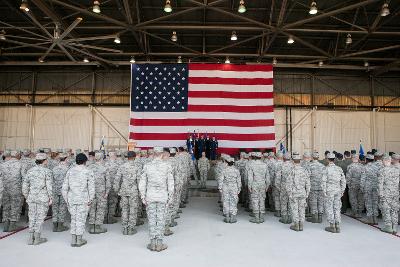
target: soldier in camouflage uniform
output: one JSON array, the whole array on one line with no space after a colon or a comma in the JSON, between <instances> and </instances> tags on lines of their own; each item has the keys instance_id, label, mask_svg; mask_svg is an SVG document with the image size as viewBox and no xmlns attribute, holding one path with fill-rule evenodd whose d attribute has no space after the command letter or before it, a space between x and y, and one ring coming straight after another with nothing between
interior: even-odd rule
<instances>
[{"instance_id":1,"label":"soldier in camouflage uniform","mask_svg":"<svg viewBox=\"0 0 400 267\"><path fill-rule=\"evenodd\" d=\"M0 169L0 203L2 203L3 192L4 190L3 179L3 175ZM1 160L0 163L1 165Z\"/></svg>"},{"instance_id":2,"label":"soldier in camouflage uniform","mask_svg":"<svg viewBox=\"0 0 400 267\"><path fill-rule=\"evenodd\" d=\"M21 209L23 201L22 190L22 183L21 164L19 160L17 159L18 153L17 151L4 151L5 161L0 164L0 170L3 174L3 184L4 188L3 195L3 213L2 217L4 222L4 232L14 232L17 228L16 224L20 218Z\"/></svg>"},{"instance_id":3,"label":"soldier in camouflage uniform","mask_svg":"<svg viewBox=\"0 0 400 267\"><path fill-rule=\"evenodd\" d=\"M273 166L272 167L270 172L271 180L271 185L273 194L273 198L275 207L275 211L274 216L277 217L281 217L281 208L280 197L280 193L277 187L276 186L275 177L276 179L276 172L281 172L283 161L283 154L280 150L276 154L276 159Z\"/></svg>"},{"instance_id":4,"label":"soldier in camouflage uniform","mask_svg":"<svg viewBox=\"0 0 400 267\"><path fill-rule=\"evenodd\" d=\"M325 167L322 178L322 188L325 198L325 210L327 214L327 220L331 226L325 228L326 231L334 233L340 233L341 213L341 198L344 192L346 187L346 183L345 176L342 169L334 164L335 156L333 153L329 153L327 157L330 163Z\"/></svg>"},{"instance_id":5,"label":"soldier in camouflage uniform","mask_svg":"<svg viewBox=\"0 0 400 267\"><path fill-rule=\"evenodd\" d=\"M236 161L235 160L235 165L238 170L239 170L241 177L241 181L242 189L240 195L240 202L241 202L243 207L245 206L247 195L247 189L244 184L245 174L245 168L247 160L246 158L245 160L245 152L241 152L240 155L240 159Z\"/></svg>"},{"instance_id":6,"label":"soldier in camouflage uniform","mask_svg":"<svg viewBox=\"0 0 400 267\"><path fill-rule=\"evenodd\" d=\"M361 186L361 189L364 194L364 200L366 208L367 218L366 223L373 225L378 225L378 219L379 211L378 207L379 202L378 197L379 197L378 188L379 183L378 179L378 175L379 171L378 166L374 161L374 156L371 154L367 154L366 159L367 163L364 167L364 171L361 176L360 182Z\"/></svg>"},{"instance_id":7,"label":"soldier in camouflage uniform","mask_svg":"<svg viewBox=\"0 0 400 267\"><path fill-rule=\"evenodd\" d=\"M256 223L260 223L264 222L265 207L265 203L266 193L270 185L270 177L267 165L263 162L261 160L262 155L261 152L255 152L254 154L255 160L250 163L247 170L248 183L248 187L250 196L251 206L253 210L255 217L250 219L250 222Z\"/></svg>"},{"instance_id":8,"label":"soldier in camouflage uniform","mask_svg":"<svg viewBox=\"0 0 400 267\"><path fill-rule=\"evenodd\" d=\"M132 235L137 233L136 227L138 214L139 202L140 202L139 197L138 182L140 178L141 165L135 161L136 153L130 150L127 155L128 157L128 161L119 167L114 181L114 189L117 194L121 197L121 206L122 210L121 214L122 226L122 231L124 235Z\"/></svg>"},{"instance_id":9,"label":"soldier in camouflage uniform","mask_svg":"<svg viewBox=\"0 0 400 267\"><path fill-rule=\"evenodd\" d=\"M42 226L50 205L52 204L52 171L45 167L47 163L47 155L43 153L38 153L36 156L36 166L30 169L23 180L22 189L23 194L26 199L29 206L29 236L28 245L38 245L42 243L47 242L47 238L41 238L41 234Z\"/></svg>"},{"instance_id":10,"label":"soldier in camouflage uniform","mask_svg":"<svg viewBox=\"0 0 400 267\"><path fill-rule=\"evenodd\" d=\"M164 233L165 237L173 234L172 230L170 230L170 225L172 222L172 220L175 216L174 210L175 204L174 206L177 192L175 186L178 182L179 177L178 172L178 162L174 155L172 158L170 155L170 150L175 156L176 152L175 148L164 148L164 152L163 159L169 164L172 171L172 175L174 180L174 192L172 198L172 199L167 207L166 216L165 228Z\"/></svg>"},{"instance_id":11,"label":"soldier in camouflage uniform","mask_svg":"<svg viewBox=\"0 0 400 267\"><path fill-rule=\"evenodd\" d=\"M103 160L104 156L102 152L95 152L95 163L88 166L88 169L92 170L94 174L95 186L95 197L93 200L91 207L89 211L89 233L94 234L98 234L107 232L107 229L101 227L103 223L106 211L107 205L107 200L108 194L111 188L110 177L109 172Z\"/></svg>"},{"instance_id":12,"label":"soldier in camouflage uniform","mask_svg":"<svg viewBox=\"0 0 400 267\"><path fill-rule=\"evenodd\" d=\"M172 201L174 202L175 218L181 217L177 214L182 212L183 211L179 209L181 205L185 198L184 194L188 193L187 192L187 185L190 178L190 161L192 161L191 156L189 153L187 153L183 147L179 147L179 151L176 157L178 161L179 169L179 180L178 178L179 183L177 183L174 187L176 194L176 200ZM172 227L177 225L178 224L174 221L173 221L170 226Z\"/></svg>"},{"instance_id":13,"label":"soldier in camouflage uniform","mask_svg":"<svg viewBox=\"0 0 400 267\"><path fill-rule=\"evenodd\" d=\"M139 190L142 202L146 207L147 215L149 226L150 244L146 247L152 251L161 251L166 249L167 245L162 243L164 235L166 218L168 207L171 201L173 201L174 187L174 180L171 167L167 162L162 159L162 155L163 149L159 147L154 147L154 156L153 160L144 166L139 183Z\"/></svg>"},{"instance_id":14,"label":"soldier in camouflage uniform","mask_svg":"<svg viewBox=\"0 0 400 267\"><path fill-rule=\"evenodd\" d=\"M23 151L23 155L20 160L21 166L21 174L23 178L24 178L26 174L29 169L36 166L35 161L30 157L31 153L31 151L27 149Z\"/></svg>"},{"instance_id":15,"label":"soldier in camouflage uniform","mask_svg":"<svg viewBox=\"0 0 400 267\"><path fill-rule=\"evenodd\" d=\"M168 159L172 164L170 165L176 165L176 171L173 171L174 181L174 192L173 199L169 208L169 217L170 215L169 221L169 225L165 228L169 229L169 227L173 227L177 225L177 222L174 220L181 217L178 214L179 207L184 179L185 172L182 167L180 159L177 154L177 152L176 148L170 148L169 151L169 155ZM171 231L169 230L169 232L173 232Z\"/></svg>"},{"instance_id":16,"label":"soldier in camouflage uniform","mask_svg":"<svg viewBox=\"0 0 400 267\"><path fill-rule=\"evenodd\" d=\"M322 223L322 218L324 211L324 197L321 184L322 182L322 177L325 166L319 162L319 153L317 152L312 153L313 159L308 165L308 169L310 173L310 188L309 201L311 217L306 220L313 223Z\"/></svg>"},{"instance_id":17,"label":"soldier in camouflage uniform","mask_svg":"<svg viewBox=\"0 0 400 267\"><path fill-rule=\"evenodd\" d=\"M85 226L86 220L90 206L95 196L95 188L94 173L85 166L88 157L81 153L76 156L76 166L69 169L63 184L62 191L63 198L67 203L69 211L71 215L71 232L72 236L71 247L80 247L88 243L82 237L85 231Z\"/></svg>"},{"instance_id":18,"label":"soldier in camouflage uniform","mask_svg":"<svg viewBox=\"0 0 400 267\"><path fill-rule=\"evenodd\" d=\"M198 160L197 161L198 168L200 175L201 186L202 188L206 188L206 184L208 176L208 173L210 169L210 163L207 157L205 152L202 152L202 157Z\"/></svg>"},{"instance_id":19,"label":"soldier in camouflage uniform","mask_svg":"<svg viewBox=\"0 0 400 267\"><path fill-rule=\"evenodd\" d=\"M289 152L287 152L284 156L284 161L281 168L276 170L275 173L275 187L276 187L278 191L280 196L281 212L281 217L280 222L286 224L290 224L291 222L291 211L290 209L288 193L286 189L287 178L289 175L293 167L293 163L291 160L291 156Z\"/></svg>"},{"instance_id":20,"label":"soldier in camouflage uniform","mask_svg":"<svg viewBox=\"0 0 400 267\"><path fill-rule=\"evenodd\" d=\"M234 166L234 159L230 157L226 159L228 166L224 168L221 174L221 181L218 188L222 195L223 212L226 216L225 217L224 222L229 223L236 223L237 221L236 217L237 213L238 196L241 190L241 179L239 170Z\"/></svg>"},{"instance_id":21,"label":"soldier in camouflage uniform","mask_svg":"<svg viewBox=\"0 0 400 267\"><path fill-rule=\"evenodd\" d=\"M120 165L119 164L117 160L116 152L111 151L113 152L109 152L109 157L105 164L108 170L109 174L109 180L110 184L112 187L109 192L107 201L107 205L105 214L104 223L107 224L112 224L117 222L117 221L114 217L116 210L118 201L118 197L114 189L114 180L117 173L117 171Z\"/></svg>"},{"instance_id":22,"label":"soldier in camouflage uniform","mask_svg":"<svg viewBox=\"0 0 400 267\"><path fill-rule=\"evenodd\" d=\"M185 208L188 200L188 189L190 185L190 183L191 175L195 175L195 179L197 177L194 165L194 163L190 154L184 149L180 151L180 155L183 157L185 172L185 177L182 189L181 197L180 208Z\"/></svg>"},{"instance_id":23,"label":"soldier in camouflage uniform","mask_svg":"<svg viewBox=\"0 0 400 267\"><path fill-rule=\"evenodd\" d=\"M354 154L352 156L352 163L347 167L346 180L348 186L349 194L349 198L353 216L357 218L362 218L362 212L364 208L364 198L363 193L361 190L361 177L364 170L364 165L359 162L358 155Z\"/></svg>"},{"instance_id":24,"label":"soldier in camouflage uniform","mask_svg":"<svg viewBox=\"0 0 400 267\"><path fill-rule=\"evenodd\" d=\"M291 172L289 173L289 177L287 178L286 189L288 193L290 205L290 208L292 212L292 220L293 224L289 228L295 231L303 231L303 229L305 218L305 214L306 200L310 192L310 183L309 172L300 164L301 156L297 153L293 153L293 157L294 165Z\"/></svg>"},{"instance_id":25,"label":"soldier in camouflage uniform","mask_svg":"<svg viewBox=\"0 0 400 267\"><path fill-rule=\"evenodd\" d=\"M52 185L53 193L52 215L53 225L53 232L61 232L69 229L64 225L66 218L67 209L67 205L65 201L62 196L62 186L64 182L66 174L69 168L66 160L68 155L65 153L61 153L59 157L60 161L58 165L53 168L53 181Z\"/></svg>"},{"instance_id":26,"label":"soldier in camouflage uniform","mask_svg":"<svg viewBox=\"0 0 400 267\"><path fill-rule=\"evenodd\" d=\"M391 156L383 156L383 162L384 166L379 172L378 181L379 179L379 193L380 205L384 222L384 226L381 230L385 232L393 234L397 234L398 213L400 206L399 200L400 194L399 196L400 169L393 165L391 165Z\"/></svg>"}]
</instances>

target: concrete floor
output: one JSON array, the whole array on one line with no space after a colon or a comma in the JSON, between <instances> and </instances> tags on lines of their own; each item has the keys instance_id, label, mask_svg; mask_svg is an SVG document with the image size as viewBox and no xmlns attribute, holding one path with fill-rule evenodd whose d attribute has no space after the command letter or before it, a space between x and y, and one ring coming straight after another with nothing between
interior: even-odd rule
<instances>
[{"instance_id":1,"label":"concrete floor","mask_svg":"<svg viewBox=\"0 0 400 267\"><path fill-rule=\"evenodd\" d=\"M277 218L268 213L265 224L253 224L248 221L249 217L243 210L239 210L238 224L223 224L216 197L207 197L205 193L202 197L192 197L189 204L178 221L179 225L171 229L176 233L165 239L170 248L160 253L148 251L145 247L148 242L147 225L140 226L137 234L133 236L122 236L120 224L108 225L108 233L100 235L84 234L89 244L81 248L70 248L70 236L69 232L59 233L51 233L51 220L45 223L43 235L50 240L41 246L27 246L27 229L0 241L0 266L8 267L31 266L54 266L58 267L85 266L107 267L126 266L174 266L201 267L210 266L214 267L233 266L333 266L400 266L400 239L343 215L342 234L332 234L324 231L325 224L316 224L306 223L304 232L294 232L289 230L289 226L279 223Z\"/></svg>"}]
</instances>

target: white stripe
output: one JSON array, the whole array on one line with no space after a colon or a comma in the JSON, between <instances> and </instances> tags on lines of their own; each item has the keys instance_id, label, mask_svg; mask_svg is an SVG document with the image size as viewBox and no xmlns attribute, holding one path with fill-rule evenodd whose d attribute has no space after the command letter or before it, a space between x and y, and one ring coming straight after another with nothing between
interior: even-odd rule
<instances>
[{"instance_id":1,"label":"white stripe","mask_svg":"<svg viewBox=\"0 0 400 267\"><path fill-rule=\"evenodd\" d=\"M264 98L258 99L248 99L226 98L191 98L191 96L188 100L189 105L222 105L243 106L273 106L273 99L262 99Z\"/></svg>"},{"instance_id":2,"label":"white stripe","mask_svg":"<svg viewBox=\"0 0 400 267\"><path fill-rule=\"evenodd\" d=\"M258 113L240 113L238 116L238 113L222 112L130 112L130 118L145 119L218 119L241 120L263 120L274 119L274 112Z\"/></svg>"},{"instance_id":3,"label":"white stripe","mask_svg":"<svg viewBox=\"0 0 400 267\"><path fill-rule=\"evenodd\" d=\"M240 85L218 84L193 84L189 83L189 91L215 91L236 92L273 92L273 85Z\"/></svg>"},{"instance_id":4,"label":"white stripe","mask_svg":"<svg viewBox=\"0 0 400 267\"><path fill-rule=\"evenodd\" d=\"M275 140L255 141L230 141L218 140L219 146L221 148L260 148L275 147ZM169 147L173 146L174 147L184 146L186 144L185 140L134 140L132 141L136 142L136 146L141 147L152 147L156 146Z\"/></svg>"},{"instance_id":5,"label":"white stripe","mask_svg":"<svg viewBox=\"0 0 400 267\"><path fill-rule=\"evenodd\" d=\"M235 134L264 134L275 133L275 126L255 127L244 127L222 126L197 126L193 128L186 126L137 126L129 125L129 131L135 133L183 133L192 132L196 129L196 132L220 133Z\"/></svg>"},{"instance_id":6,"label":"white stripe","mask_svg":"<svg viewBox=\"0 0 400 267\"><path fill-rule=\"evenodd\" d=\"M190 70L189 73L189 77L209 77L228 78L273 78L273 71L232 71L212 70Z\"/></svg>"}]
</instances>

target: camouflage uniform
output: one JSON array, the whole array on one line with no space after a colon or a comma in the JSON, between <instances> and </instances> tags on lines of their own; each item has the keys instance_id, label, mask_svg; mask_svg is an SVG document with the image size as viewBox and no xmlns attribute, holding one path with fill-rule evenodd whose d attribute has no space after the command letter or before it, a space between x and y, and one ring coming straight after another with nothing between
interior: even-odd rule
<instances>
[{"instance_id":1,"label":"camouflage uniform","mask_svg":"<svg viewBox=\"0 0 400 267\"><path fill-rule=\"evenodd\" d=\"M172 173L174 185L174 190L172 198L167 207L166 215L165 230L165 235L169 235L173 234L169 227L175 217L175 209L176 205L175 204L175 200L177 200L177 196L178 192L176 187L175 185L179 183L178 181L179 177L178 172L178 162L177 158L168 156L165 160L170 166Z\"/></svg>"},{"instance_id":2,"label":"camouflage uniform","mask_svg":"<svg viewBox=\"0 0 400 267\"><path fill-rule=\"evenodd\" d=\"M325 166L317 160L312 160L308 166L310 173L310 184L311 188L309 196L310 211L312 216L311 222L318 223L322 222L322 215L324 212L324 197L321 184L322 182L322 177Z\"/></svg>"},{"instance_id":3,"label":"camouflage uniform","mask_svg":"<svg viewBox=\"0 0 400 267\"><path fill-rule=\"evenodd\" d=\"M111 188L110 178L109 173L107 168L102 160L90 165L88 169L93 171L94 175L95 189L95 196L89 211L89 216L88 220L91 227L89 231L91 233L102 233L108 231L100 226L103 224L105 216L107 205L107 197L109 192ZM99 160L99 159L96 152L96 160Z\"/></svg>"},{"instance_id":4,"label":"camouflage uniform","mask_svg":"<svg viewBox=\"0 0 400 267\"><path fill-rule=\"evenodd\" d=\"M244 184L245 172L245 168L247 160L244 158L244 154L242 151L241 156L241 158L237 161L235 161L235 165L238 170L239 170L241 177L241 183L242 187L240 195L240 201L242 204L242 206L245 206L245 204L247 196L247 189Z\"/></svg>"},{"instance_id":5,"label":"camouflage uniform","mask_svg":"<svg viewBox=\"0 0 400 267\"><path fill-rule=\"evenodd\" d=\"M280 221L280 222L287 223L291 223L291 212L289 202L289 200L286 183L287 185L287 179L293 167L293 163L289 160L283 162L282 165L281 169L277 169L275 173L275 186L279 192L281 208L280 207L282 217Z\"/></svg>"},{"instance_id":6,"label":"camouflage uniform","mask_svg":"<svg viewBox=\"0 0 400 267\"><path fill-rule=\"evenodd\" d=\"M29 169L35 167L36 165L34 160L29 157L28 157L25 156L20 159L21 167L21 174L23 178L24 178L26 174Z\"/></svg>"},{"instance_id":7,"label":"camouflage uniform","mask_svg":"<svg viewBox=\"0 0 400 267\"><path fill-rule=\"evenodd\" d=\"M30 239L28 244L38 244L46 241L46 239L41 239L40 235L42 228L43 223L50 205L52 201L52 173L49 169L44 166L39 165L32 168L27 172L22 185L22 192L26 199L29 206L29 225Z\"/></svg>"},{"instance_id":8,"label":"camouflage uniform","mask_svg":"<svg viewBox=\"0 0 400 267\"><path fill-rule=\"evenodd\" d=\"M276 178L276 173L280 173L282 169L283 161L282 159L277 159L274 164L273 169L272 167L272 172L270 172L270 176L274 178L271 179L271 183L272 189L274 202L275 206L276 216L279 217L281 216L281 209L280 194L280 190L277 188L275 180Z\"/></svg>"},{"instance_id":9,"label":"camouflage uniform","mask_svg":"<svg viewBox=\"0 0 400 267\"><path fill-rule=\"evenodd\" d=\"M224 168L221 174L221 182L218 187L218 188L222 194L223 214L227 217L225 221L231 223L236 222L237 208L238 198L241 188L241 179L239 170L233 166L228 166Z\"/></svg>"},{"instance_id":10,"label":"camouflage uniform","mask_svg":"<svg viewBox=\"0 0 400 267\"><path fill-rule=\"evenodd\" d=\"M22 190L22 186L21 163L16 158L7 159L0 164L0 170L3 174L3 184L4 188L3 195L3 213L2 218L5 223L4 232L12 231L16 230L16 224L20 218L21 209L23 201Z\"/></svg>"},{"instance_id":11,"label":"camouflage uniform","mask_svg":"<svg viewBox=\"0 0 400 267\"><path fill-rule=\"evenodd\" d=\"M350 204L352 208L353 214L353 215L357 217L361 217L362 212L364 208L364 198L363 193L361 189L361 177L364 170L364 165L359 162L354 162L347 167L346 180L349 190L349 194Z\"/></svg>"},{"instance_id":12,"label":"camouflage uniform","mask_svg":"<svg viewBox=\"0 0 400 267\"><path fill-rule=\"evenodd\" d=\"M3 192L4 190L3 179L3 175L1 171L0 172L0 203L2 203ZM1 165L1 161L0 163Z\"/></svg>"},{"instance_id":13,"label":"camouflage uniform","mask_svg":"<svg viewBox=\"0 0 400 267\"><path fill-rule=\"evenodd\" d=\"M379 172L379 195L380 203L383 219L385 225L382 231L393 233L397 233L398 216L398 212L400 207L399 198L399 191L400 169L392 165L383 167Z\"/></svg>"},{"instance_id":14,"label":"camouflage uniform","mask_svg":"<svg viewBox=\"0 0 400 267\"><path fill-rule=\"evenodd\" d=\"M107 205L105 215L105 221L103 221L107 224L111 224L116 222L117 221L113 217L116 211L118 201L118 197L114 189L115 183L114 179L115 179L119 166L120 168L119 161L112 159L110 159L106 161L105 166L107 167L109 174L109 182L111 186L107 199Z\"/></svg>"},{"instance_id":15,"label":"camouflage uniform","mask_svg":"<svg viewBox=\"0 0 400 267\"><path fill-rule=\"evenodd\" d=\"M379 214L378 206L379 202L378 185L379 183L378 178L378 174L379 170L374 162L370 162L365 165L364 170L361 176L361 189L364 194L364 198L368 220L368 223L376 223L377 217Z\"/></svg>"},{"instance_id":16,"label":"camouflage uniform","mask_svg":"<svg viewBox=\"0 0 400 267\"><path fill-rule=\"evenodd\" d=\"M293 228L298 228L301 232L303 229L303 224L305 220L305 214L306 200L310 192L310 183L309 172L303 167L299 164L294 164L292 169L287 178L286 187L286 191L289 197L290 207L292 214Z\"/></svg>"},{"instance_id":17,"label":"camouflage uniform","mask_svg":"<svg viewBox=\"0 0 400 267\"><path fill-rule=\"evenodd\" d=\"M68 164L66 161L62 161L57 166L53 168L53 186L52 184L53 192L53 202L52 206L53 218L52 216L53 223L61 223L60 228L57 224L57 230L63 228L62 225L65 222L67 213L67 205L62 195L62 188L68 169Z\"/></svg>"},{"instance_id":18,"label":"camouflage uniform","mask_svg":"<svg viewBox=\"0 0 400 267\"><path fill-rule=\"evenodd\" d=\"M265 203L266 193L269 187L270 183L270 177L267 165L260 160L253 160L248 166L247 172L249 193L250 193L251 205L255 217L256 218L250 221L258 223L263 222L263 216L265 213Z\"/></svg>"},{"instance_id":19,"label":"camouflage uniform","mask_svg":"<svg viewBox=\"0 0 400 267\"><path fill-rule=\"evenodd\" d=\"M194 164L190 154L185 151L185 152L178 153L180 157L182 157L184 173L184 180L182 188L181 197L181 203L183 204L182 207L186 206L184 205L187 201L188 197L188 188L190 184L190 181L191 175L197 173L194 171L193 173L194 168Z\"/></svg>"},{"instance_id":20,"label":"camouflage uniform","mask_svg":"<svg viewBox=\"0 0 400 267\"><path fill-rule=\"evenodd\" d=\"M174 180L171 168L169 164L158 157L157 157L145 165L142 172L139 184L139 190L142 201L146 206L147 215L149 226L149 232L151 243L148 247L151 250L161 250L167 248L161 243L164 236L166 218L168 206L173 199L174 189ZM160 153L162 151L156 150Z\"/></svg>"},{"instance_id":21,"label":"camouflage uniform","mask_svg":"<svg viewBox=\"0 0 400 267\"><path fill-rule=\"evenodd\" d=\"M121 215L123 234L132 234L136 233L135 227L137 223L138 212L139 204L139 196L138 181L140 178L141 165L134 160L130 160L123 164L119 167L115 177L114 184L114 190L121 198L121 206L122 210Z\"/></svg>"},{"instance_id":22,"label":"camouflage uniform","mask_svg":"<svg viewBox=\"0 0 400 267\"><path fill-rule=\"evenodd\" d=\"M330 229L335 232L340 232L341 214L341 198L344 192L346 187L346 183L345 176L342 169L338 166L331 162L325 168L323 173L322 180L322 188L325 198L325 209L327 216L327 221L330 223L331 227Z\"/></svg>"},{"instance_id":23,"label":"camouflage uniform","mask_svg":"<svg viewBox=\"0 0 400 267\"><path fill-rule=\"evenodd\" d=\"M210 164L208 159L204 156L205 157L201 157L197 162L198 167L200 175L201 186L205 188L206 186L206 182L208 177L208 173L210 169Z\"/></svg>"}]
</instances>

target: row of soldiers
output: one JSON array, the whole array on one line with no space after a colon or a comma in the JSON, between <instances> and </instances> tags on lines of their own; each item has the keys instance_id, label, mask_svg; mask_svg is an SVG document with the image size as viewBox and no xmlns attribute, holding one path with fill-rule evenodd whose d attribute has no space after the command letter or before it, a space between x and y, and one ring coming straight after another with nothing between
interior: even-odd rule
<instances>
[{"instance_id":1,"label":"row of soldiers","mask_svg":"<svg viewBox=\"0 0 400 267\"><path fill-rule=\"evenodd\" d=\"M280 217L280 223L291 224L290 229L302 232L307 213L307 221L314 223L322 223L322 215L326 214L329 225L325 230L334 233L339 233L341 229L341 213L342 203L341 199L347 187L348 187L352 212L355 217L360 217L365 206L368 224L378 224L379 208L382 213L384 224L382 231L393 234L397 234L398 215L399 207L400 154L368 153L365 161L360 160L358 155L353 153L347 165L343 160L338 160L334 153L325 153L325 159L321 160L318 152L311 153L307 152L302 156L297 153L283 153L279 151L276 155L272 152L263 154L261 152L241 153L240 159L236 161L230 156L222 154L216 166L218 188L221 193L222 208L225 222L235 224L239 197L253 218L249 220L254 223L264 223L265 205L267 199L269 204L273 204L276 217Z\"/></svg>"},{"instance_id":2,"label":"row of soldiers","mask_svg":"<svg viewBox=\"0 0 400 267\"><path fill-rule=\"evenodd\" d=\"M28 244L37 245L46 242L46 238L41 237L41 229L50 205L52 207L53 223L53 232L59 232L69 230L65 224L68 211L71 219L70 229L72 237L71 246L78 247L85 245L87 241L82 238L87 220L89 225L89 233L94 234L106 233L107 229L103 228L103 223L115 223L114 213L119 195L120 200L122 229L123 235L132 235L136 233L136 226L143 223L142 205L146 211L149 224L150 242L148 248L153 251L160 251L168 248L163 242L164 235L174 234L169 228L178 225L175 221L188 199L188 186L190 177L194 168L190 155L182 147L169 149L155 148L148 151L137 149L126 153L126 159L121 158L116 152L110 152L107 159L102 151L92 152L85 154L77 150L76 155L64 152L58 153L52 160L50 151L42 150L33 157L29 150L25 150L21 158L18 151L7 151L3 154L4 160L0 164L0 202L2 198L4 231L16 231L24 196L28 205L29 229L29 237Z\"/></svg>"}]
</instances>

